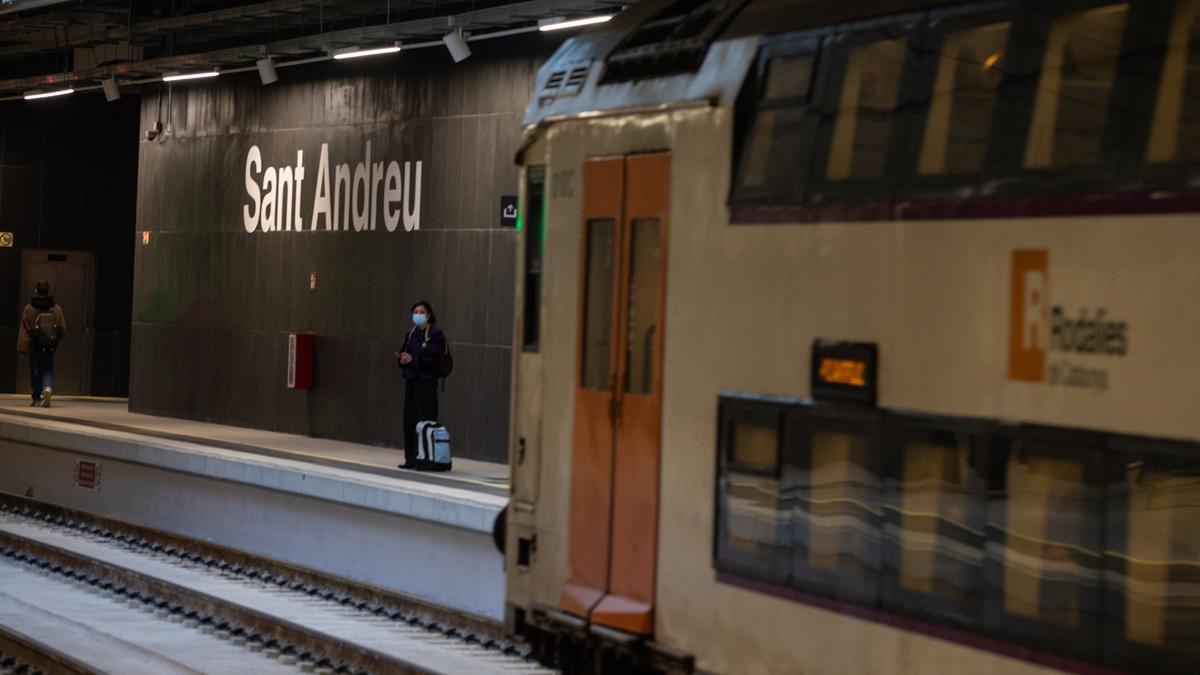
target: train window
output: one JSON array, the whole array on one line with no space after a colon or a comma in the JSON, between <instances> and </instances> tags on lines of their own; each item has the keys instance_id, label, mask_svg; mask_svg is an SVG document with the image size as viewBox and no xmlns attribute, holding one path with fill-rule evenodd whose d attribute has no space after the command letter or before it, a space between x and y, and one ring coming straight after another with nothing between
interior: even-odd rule
<instances>
[{"instance_id":1,"label":"train window","mask_svg":"<svg viewBox=\"0 0 1200 675\"><path fill-rule=\"evenodd\" d=\"M1167 50L1164 59L1146 157L1148 163L1200 160L1200 0L1179 0L1169 31Z\"/></svg>"},{"instance_id":2,"label":"train window","mask_svg":"<svg viewBox=\"0 0 1200 675\"><path fill-rule=\"evenodd\" d=\"M767 101L790 100L794 99L807 100L810 94L816 58L816 54L779 55L768 59L766 67L766 80L762 98Z\"/></svg>"},{"instance_id":3,"label":"train window","mask_svg":"<svg viewBox=\"0 0 1200 675\"><path fill-rule=\"evenodd\" d=\"M922 610L967 624L977 624L982 606L985 553L986 520L982 473L974 436L948 430L928 430L898 427L883 442L883 454L892 464L886 483L885 532L886 558L889 571L885 587L885 601Z\"/></svg>"},{"instance_id":4,"label":"train window","mask_svg":"<svg viewBox=\"0 0 1200 675\"><path fill-rule=\"evenodd\" d=\"M829 154L826 176L829 181L877 179L884 175L908 48L908 37L903 37L864 43L851 48L846 64Z\"/></svg>"},{"instance_id":5,"label":"train window","mask_svg":"<svg viewBox=\"0 0 1200 675\"><path fill-rule=\"evenodd\" d=\"M721 467L718 491L718 510L715 563L722 569L747 573L764 580L786 583L790 565L790 545L788 514L781 504L779 469L782 441L780 433L781 412L778 406L749 401L723 400L721 406Z\"/></svg>"},{"instance_id":6,"label":"train window","mask_svg":"<svg viewBox=\"0 0 1200 675\"><path fill-rule=\"evenodd\" d=\"M739 423L735 423L733 427L729 459L732 464L752 470L774 474L778 471L779 451L779 440L778 425Z\"/></svg>"},{"instance_id":7,"label":"train window","mask_svg":"<svg viewBox=\"0 0 1200 675\"><path fill-rule=\"evenodd\" d=\"M782 126L780 122L786 113L778 110L765 110L756 115L747 139L746 148L743 155L739 182L742 188L761 189L767 186L769 176L768 171L773 147L781 147L772 141L778 127Z\"/></svg>"},{"instance_id":8,"label":"train window","mask_svg":"<svg viewBox=\"0 0 1200 675\"><path fill-rule=\"evenodd\" d=\"M817 42L810 38L795 45L786 43L766 49L760 57L753 107L752 120L742 138L736 182L738 194L749 196L773 195L787 198L795 194L805 180L807 165L796 160L805 155L804 148L816 129L816 116L811 113L809 105L818 60Z\"/></svg>"},{"instance_id":9,"label":"train window","mask_svg":"<svg viewBox=\"0 0 1200 675\"><path fill-rule=\"evenodd\" d=\"M1012 22L1000 22L949 33L944 37L936 58L935 76L918 164L918 175L925 176L978 174L983 170L1000 91L1008 59L1006 52Z\"/></svg>"},{"instance_id":10,"label":"train window","mask_svg":"<svg viewBox=\"0 0 1200 675\"><path fill-rule=\"evenodd\" d=\"M989 548L996 551L994 618L1005 632L1033 641L1056 640L1061 648L1087 652L1096 638L1100 621L1103 536L1102 523L1104 485L1101 475L1096 470L1098 455L1085 447L1018 440L1008 447L1004 461L992 465L1003 474L992 479L1004 488L988 495Z\"/></svg>"},{"instance_id":11,"label":"train window","mask_svg":"<svg viewBox=\"0 0 1200 675\"><path fill-rule=\"evenodd\" d=\"M628 290L628 331L625 382L625 391L635 394L649 394L653 390L655 370L655 347L658 337L658 314L661 289L660 270L660 223L658 219L634 219L631 224L631 243L630 278Z\"/></svg>"},{"instance_id":12,"label":"train window","mask_svg":"<svg viewBox=\"0 0 1200 675\"><path fill-rule=\"evenodd\" d=\"M1109 120L1111 94L1116 80L1118 63L1129 3L1118 3L1060 17L1051 23L1042 60L1041 74L1037 87L1031 124L1025 154L1024 167L1030 169L1056 169L1099 165L1103 157L1103 140Z\"/></svg>"},{"instance_id":13,"label":"train window","mask_svg":"<svg viewBox=\"0 0 1200 675\"><path fill-rule=\"evenodd\" d=\"M1106 533L1106 571L1115 582L1107 585L1112 594L1108 599L1111 643L1129 654L1129 661L1147 663L1153 651L1165 651L1169 660L1194 667L1200 660L1200 459L1138 453L1128 457L1110 486ZM1173 670L1164 663L1163 671Z\"/></svg>"},{"instance_id":14,"label":"train window","mask_svg":"<svg viewBox=\"0 0 1200 675\"><path fill-rule=\"evenodd\" d=\"M881 567L880 484L875 465L877 456L874 440L856 424L840 423L805 415L798 420L796 431L799 449L798 463L785 472L784 494L792 508L793 532L792 580L795 585L839 597L867 602L877 599Z\"/></svg>"},{"instance_id":15,"label":"train window","mask_svg":"<svg viewBox=\"0 0 1200 675\"><path fill-rule=\"evenodd\" d=\"M587 222L586 233L586 283L585 294L582 369L582 384L585 388L605 390L610 389L611 341L613 266L615 243L615 221L611 219L592 219Z\"/></svg>"},{"instance_id":16,"label":"train window","mask_svg":"<svg viewBox=\"0 0 1200 675\"><path fill-rule=\"evenodd\" d=\"M720 407L715 564L722 571L948 625L970 629L1054 653L1140 671L1153 662L1163 672L1194 672L1200 649L1200 446L1108 436L1098 433L864 409L853 410L821 404L724 397Z\"/></svg>"},{"instance_id":17,"label":"train window","mask_svg":"<svg viewBox=\"0 0 1200 675\"><path fill-rule=\"evenodd\" d=\"M545 166L532 166L527 169L526 184L526 199L523 229L525 240L524 318L523 323L523 349L527 352L536 352L539 346L540 326L542 265L544 228L545 180Z\"/></svg>"}]
</instances>

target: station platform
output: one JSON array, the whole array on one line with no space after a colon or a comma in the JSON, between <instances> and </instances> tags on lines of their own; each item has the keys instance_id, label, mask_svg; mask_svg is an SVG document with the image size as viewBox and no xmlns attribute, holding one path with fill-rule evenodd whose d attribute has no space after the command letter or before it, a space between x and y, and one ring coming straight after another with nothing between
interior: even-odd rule
<instances>
[{"instance_id":1,"label":"station platform","mask_svg":"<svg viewBox=\"0 0 1200 675\"><path fill-rule=\"evenodd\" d=\"M398 470L403 454L400 450L200 422L129 413L126 400L56 397L52 408L30 407L26 396L0 394L0 490L33 497L83 511L211 541L386 588L494 620L502 619L504 591L503 560L490 539L494 520L507 501L509 473L507 465L456 458L453 472L433 473Z\"/></svg>"}]
</instances>

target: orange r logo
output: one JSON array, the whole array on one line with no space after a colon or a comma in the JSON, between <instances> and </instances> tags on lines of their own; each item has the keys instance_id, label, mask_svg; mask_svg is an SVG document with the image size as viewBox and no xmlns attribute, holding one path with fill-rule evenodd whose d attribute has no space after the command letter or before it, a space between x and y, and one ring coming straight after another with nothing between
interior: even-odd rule
<instances>
[{"instance_id":1,"label":"orange r logo","mask_svg":"<svg viewBox=\"0 0 1200 675\"><path fill-rule=\"evenodd\" d=\"M1048 336L1049 306L1047 301L1048 281L1048 251L1044 249L1013 251L1011 284L1010 307L1009 380L1044 382L1045 356Z\"/></svg>"}]
</instances>

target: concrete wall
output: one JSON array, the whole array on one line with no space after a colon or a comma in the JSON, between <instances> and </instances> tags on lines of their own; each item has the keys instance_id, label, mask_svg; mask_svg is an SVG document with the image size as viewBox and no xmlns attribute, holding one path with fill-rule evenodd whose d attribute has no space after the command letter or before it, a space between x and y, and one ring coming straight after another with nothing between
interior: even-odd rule
<instances>
[{"instance_id":1,"label":"concrete wall","mask_svg":"<svg viewBox=\"0 0 1200 675\"><path fill-rule=\"evenodd\" d=\"M489 529L504 500L500 497L374 476L178 442L53 422L7 417L0 424L0 491L31 496L43 501L220 544L385 588L493 619L501 619L504 595L504 570ZM74 478L78 461L97 462L97 489L78 487ZM317 536L296 536L296 532L311 532Z\"/></svg>"},{"instance_id":2,"label":"concrete wall","mask_svg":"<svg viewBox=\"0 0 1200 675\"><path fill-rule=\"evenodd\" d=\"M128 392L128 375L133 258L134 211L137 179L137 146L138 98L128 96L110 105L97 95L76 95L60 99L0 103L0 232L14 233L14 247L0 249L0 392L13 392L18 378L28 378L27 365L16 358L14 350L20 311L28 299L20 296L22 249L49 249L92 252L95 256L96 288L91 367L91 394L123 396ZM73 308L65 307L72 339L78 339L80 324L71 322Z\"/></svg>"},{"instance_id":3,"label":"concrete wall","mask_svg":"<svg viewBox=\"0 0 1200 675\"><path fill-rule=\"evenodd\" d=\"M528 101L536 69L558 41L535 34L473 45L475 56L456 66L441 48L282 70L279 83L264 88L253 73L153 92L143 97L142 128L163 120L163 136L141 143L137 230L150 232L149 242L137 244L130 406L132 410L401 447L403 382L391 354L401 344L413 301L430 300L449 339L457 367L442 397L442 418L451 428L458 456L506 460L516 232L499 226L500 196L517 194L517 170L512 161L520 140L519 119ZM306 175L298 191L302 224L266 232L246 216L275 214L264 204L256 204L245 184L250 148L257 147L263 163L251 165L251 177L266 202L266 167L296 166L300 150ZM336 166L345 162L351 174L362 161L367 186L375 185L370 208L358 197L361 220L333 230L323 215L314 220L323 144L328 151L330 190L337 193ZM316 333L315 388L308 393L286 389L287 334L294 331ZM406 213L390 232L384 206L388 166L393 160L412 193L391 208ZM365 157L367 142L383 176L378 181ZM419 224L416 219L416 163L421 165Z\"/></svg>"}]
</instances>

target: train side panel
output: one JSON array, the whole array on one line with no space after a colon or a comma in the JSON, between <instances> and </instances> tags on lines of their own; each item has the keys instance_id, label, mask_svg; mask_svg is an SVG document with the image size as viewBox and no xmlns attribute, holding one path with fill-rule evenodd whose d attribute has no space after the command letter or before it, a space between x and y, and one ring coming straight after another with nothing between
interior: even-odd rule
<instances>
[{"instance_id":1,"label":"train side panel","mask_svg":"<svg viewBox=\"0 0 1200 675\"><path fill-rule=\"evenodd\" d=\"M541 351L517 376L518 406L540 405L541 416L517 414L527 456L539 466L537 475L517 467L517 499L530 501L529 531L538 535L533 565L510 580L511 602L556 605L567 575L570 466L580 287L580 184L582 162L591 157L669 149L673 159L664 365L665 386L655 640L695 654L699 668L720 672L778 672L784 663L800 672L1039 672L1031 663L717 581L713 563L715 461L718 397L724 390L807 398L812 340L819 338L871 341L880 346L879 405L886 408L1050 424L1189 440L1200 438L1200 426L1186 403L1200 399L1200 379L1187 358L1187 336L1200 334L1200 321L1175 302L1146 299L1184 298L1200 286L1200 270L1189 259L1200 243L1188 216L1121 216L1000 220L748 225L729 225L725 200L729 183L731 110L718 108L554 123L526 155L526 166L545 163L549 180ZM1082 354L1059 334L1058 352L1049 341L1050 324L1042 326L1043 382L1013 370L1013 324L1028 307L1013 279L1030 275L1043 285L1044 320L1078 322L1101 315L1125 328L1122 340L1108 339L1109 347ZM1045 263L1033 271L1021 267L1020 251L1043 251ZM524 480L537 480L536 495L527 496ZM1071 381L1072 368L1085 374Z\"/></svg>"}]
</instances>

